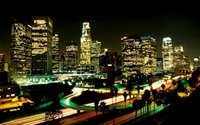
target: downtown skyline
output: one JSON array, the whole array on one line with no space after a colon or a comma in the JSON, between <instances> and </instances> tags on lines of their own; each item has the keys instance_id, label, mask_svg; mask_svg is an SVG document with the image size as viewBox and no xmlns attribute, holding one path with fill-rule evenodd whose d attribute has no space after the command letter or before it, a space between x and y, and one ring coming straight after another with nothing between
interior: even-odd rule
<instances>
[{"instance_id":1,"label":"downtown skyline","mask_svg":"<svg viewBox=\"0 0 200 125\"><path fill-rule=\"evenodd\" d=\"M144 16L141 12L133 16L119 16L115 14L111 15L95 15L97 16L92 15L88 15L84 16L85 15L69 16L49 16L53 21L53 25L54 33L58 34L60 39L60 49L61 51L65 50L66 44L72 40L79 42L81 35L82 22L86 21L90 23L91 29L91 34L92 40L98 40L102 42L102 48L108 48L109 50L117 52L119 54L121 54L121 37L133 35L137 35L141 37L144 36L151 36L156 38L157 46L157 57L161 57L161 51L162 39L165 37L171 37L172 39L173 46L182 45L184 49L184 55L188 56L192 58L199 55L200 51L198 47L200 43L197 42L199 34L198 30L199 28L198 21L199 19L189 14L179 13L154 13L153 16L151 12ZM17 20L20 19L27 21L31 21L31 16L19 17L21 16L8 16L3 20L4 24L0 31L0 51L6 53L6 61L10 62L10 43L11 39L10 34L11 26L14 21L15 17Z\"/></svg>"}]
</instances>

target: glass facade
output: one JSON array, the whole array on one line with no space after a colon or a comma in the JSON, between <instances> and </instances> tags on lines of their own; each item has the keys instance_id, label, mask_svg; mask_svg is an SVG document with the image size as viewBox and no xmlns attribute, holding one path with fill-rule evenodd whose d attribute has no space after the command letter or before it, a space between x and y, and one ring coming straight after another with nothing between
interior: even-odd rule
<instances>
[{"instance_id":1,"label":"glass facade","mask_svg":"<svg viewBox=\"0 0 200 125\"><path fill-rule=\"evenodd\" d=\"M59 71L59 39L58 34L55 34L52 38L52 72L55 73Z\"/></svg>"},{"instance_id":2,"label":"glass facade","mask_svg":"<svg viewBox=\"0 0 200 125\"><path fill-rule=\"evenodd\" d=\"M0 53L0 72L3 72L4 70L5 58L5 53L1 52Z\"/></svg>"},{"instance_id":3,"label":"glass facade","mask_svg":"<svg viewBox=\"0 0 200 125\"><path fill-rule=\"evenodd\" d=\"M141 37L141 45L142 51L143 61L143 65L141 69L141 73L148 75L152 74L156 74L156 40L150 36L144 36L146 37Z\"/></svg>"},{"instance_id":4,"label":"glass facade","mask_svg":"<svg viewBox=\"0 0 200 125\"><path fill-rule=\"evenodd\" d=\"M169 72L173 71L173 52L172 39L169 37L165 37L164 39L163 37L162 50L163 65L163 70L165 71L169 71Z\"/></svg>"},{"instance_id":5,"label":"glass facade","mask_svg":"<svg viewBox=\"0 0 200 125\"><path fill-rule=\"evenodd\" d=\"M31 37L31 33L32 27L29 25L21 23L16 23L16 22L12 25L11 32L11 39L12 37L11 46L11 70L10 68L11 74L11 80L16 82L18 81L22 83L27 74L31 74L31 60L32 62L31 53L31 44L32 40Z\"/></svg>"},{"instance_id":6,"label":"glass facade","mask_svg":"<svg viewBox=\"0 0 200 125\"><path fill-rule=\"evenodd\" d=\"M91 54L90 56L91 52L90 54L91 40L90 27L89 22L85 22L81 25L83 26L82 29L82 34L80 42L80 65L83 66L89 66L91 63Z\"/></svg>"},{"instance_id":7,"label":"glass facade","mask_svg":"<svg viewBox=\"0 0 200 125\"><path fill-rule=\"evenodd\" d=\"M66 50L64 53L63 51L61 55L62 65L62 71L67 72L75 72L76 68L77 68L78 56L78 45L76 41L70 41L66 46Z\"/></svg>"},{"instance_id":8,"label":"glass facade","mask_svg":"<svg viewBox=\"0 0 200 125\"><path fill-rule=\"evenodd\" d=\"M52 20L48 17L43 16L41 17L32 17L32 74L51 74L52 72L52 44L53 28L53 24Z\"/></svg>"},{"instance_id":9,"label":"glass facade","mask_svg":"<svg viewBox=\"0 0 200 125\"><path fill-rule=\"evenodd\" d=\"M122 71L127 73L127 75L132 75L136 74L141 71L141 68L143 64L142 52L141 43L140 45L141 41L141 40L139 36L133 35L135 36L130 36L121 38L122 46Z\"/></svg>"},{"instance_id":10,"label":"glass facade","mask_svg":"<svg viewBox=\"0 0 200 125\"><path fill-rule=\"evenodd\" d=\"M93 41L91 44L91 51L90 49L91 53L91 66L93 66L95 71L95 72L99 72L99 59L101 52L101 42L99 41Z\"/></svg>"}]
</instances>

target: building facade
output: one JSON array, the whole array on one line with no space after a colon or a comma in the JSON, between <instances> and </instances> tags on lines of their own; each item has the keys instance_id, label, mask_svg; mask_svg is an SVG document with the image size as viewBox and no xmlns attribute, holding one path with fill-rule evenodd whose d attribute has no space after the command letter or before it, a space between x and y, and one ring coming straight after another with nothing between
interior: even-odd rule
<instances>
[{"instance_id":1,"label":"building facade","mask_svg":"<svg viewBox=\"0 0 200 125\"><path fill-rule=\"evenodd\" d=\"M11 31L11 39L12 37L11 44L11 57L10 74L10 80L19 83L23 82L27 74L31 74L31 63L32 59L31 54L31 44L32 40L31 37L31 33L32 27L29 25L28 24L15 22L12 26Z\"/></svg>"},{"instance_id":2,"label":"building facade","mask_svg":"<svg viewBox=\"0 0 200 125\"><path fill-rule=\"evenodd\" d=\"M140 45L141 41L141 40L139 36L133 35L135 36L129 36L121 38L122 48L122 54L121 52L122 58L122 71L123 73L127 73L128 76L137 74L138 73L141 71L141 68L143 64L142 52L141 43Z\"/></svg>"},{"instance_id":3,"label":"building facade","mask_svg":"<svg viewBox=\"0 0 200 125\"><path fill-rule=\"evenodd\" d=\"M71 41L66 45L66 49L63 53L62 51L61 58L62 71L64 72L68 72L72 73L77 71L76 70L78 63L78 45L76 41Z\"/></svg>"},{"instance_id":4,"label":"building facade","mask_svg":"<svg viewBox=\"0 0 200 125\"><path fill-rule=\"evenodd\" d=\"M4 72L4 68L5 60L5 53L1 52L0 53L0 72Z\"/></svg>"},{"instance_id":5,"label":"building facade","mask_svg":"<svg viewBox=\"0 0 200 125\"><path fill-rule=\"evenodd\" d=\"M164 39L163 37L162 48L162 52L163 64L163 68L164 72L172 72L173 70L173 52L172 39L169 37L165 37Z\"/></svg>"},{"instance_id":6,"label":"building facade","mask_svg":"<svg viewBox=\"0 0 200 125\"><path fill-rule=\"evenodd\" d=\"M53 27L53 21L48 17L44 16L41 16L37 17L32 17L32 74L51 74L52 72L52 45Z\"/></svg>"},{"instance_id":7,"label":"building facade","mask_svg":"<svg viewBox=\"0 0 200 125\"><path fill-rule=\"evenodd\" d=\"M58 34L55 34L52 38L52 72L55 73L59 72L59 55L60 57L59 50L59 39Z\"/></svg>"},{"instance_id":8,"label":"building facade","mask_svg":"<svg viewBox=\"0 0 200 125\"><path fill-rule=\"evenodd\" d=\"M82 27L83 25L82 30L82 35L80 41L80 64L79 62L80 66L90 66L91 62L91 52L90 54L91 40L90 26L89 22L83 22Z\"/></svg>"},{"instance_id":9,"label":"building facade","mask_svg":"<svg viewBox=\"0 0 200 125\"><path fill-rule=\"evenodd\" d=\"M101 42L99 41L92 41L91 46L91 51L90 49L91 55L91 66L93 66L96 73L97 72L98 74L99 70L99 58L101 54Z\"/></svg>"},{"instance_id":10,"label":"building facade","mask_svg":"<svg viewBox=\"0 0 200 125\"><path fill-rule=\"evenodd\" d=\"M144 75L156 74L156 41L153 37L149 36L144 36L146 37L141 37L141 43L142 53L143 61L143 65L141 69L141 73L146 74Z\"/></svg>"}]
</instances>

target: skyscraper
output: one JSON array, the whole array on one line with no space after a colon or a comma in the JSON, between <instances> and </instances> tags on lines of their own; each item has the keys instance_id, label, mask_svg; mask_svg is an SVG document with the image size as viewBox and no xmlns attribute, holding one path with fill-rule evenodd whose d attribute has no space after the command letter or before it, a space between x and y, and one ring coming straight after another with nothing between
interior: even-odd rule
<instances>
[{"instance_id":1,"label":"skyscraper","mask_svg":"<svg viewBox=\"0 0 200 125\"><path fill-rule=\"evenodd\" d=\"M82 34L80 42L80 65L83 66L90 66L91 62L91 55L90 50L91 44L91 40L90 27L89 22L83 22L82 25L83 26L82 29Z\"/></svg>"},{"instance_id":2,"label":"skyscraper","mask_svg":"<svg viewBox=\"0 0 200 125\"><path fill-rule=\"evenodd\" d=\"M131 75L133 75L139 73L141 70L142 65L144 60L143 61L142 55L141 42L141 38L139 36L133 35L134 36L129 36L121 38L122 46L122 72L126 72L128 76Z\"/></svg>"},{"instance_id":3,"label":"skyscraper","mask_svg":"<svg viewBox=\"0 0 200 125\"><path fill-rule=\"evenodd\" d=\"M23 23L19 23L15 21L16 22L12 25L11 32L11 39L12 37L11 46L11 70L10 68L11 76L11 80L14 80L15 82L20 81L20 82L24 81L21 79L24 78L26 75L31 73L31 36L31 31L32 29L30 25Z\"/></svg>"},{"instance_id":4,"label":"skyscraper","mask_svg":"<svg viewBox=\"0 0 200 125\"><path fill-rule=\"evenodd\" d=\"M52 38L52 72L55 73L59 71L59 39L58 34L55 34Z\"/></svg>"},{"instance_id":5,"label":"skyscraper","mask_svg":"<svg viewBox=\"0 0 200 125\"><path fill-rule=\"evenodd\" d=\"M141 69L141 72L147 75L154 74L156 74L156 40L150 36L144 36L146 37L141 37L141 44L142 52L142 56L144 60L143 61L143 65Z\"/></svg>"},{"instance_id":6,"label":"skyscraper","mask_svg":"<svg viewBox=\"0 0 200 125\"><path fill-rule=\"evenodd\" d=\"M162 47L162 51L163 65L163 70L169 72L173 71L173 52L172 39L169 37L165 37L164 39L163 37Z\"/></svg>"},{"instance_id":7,"label":"skyscraper","mask_svg":"<svg viewBox=\"0 0 200 125\"><path fill-rule=\"evenodd\" d=\"M1 52L0 53L0 72L3 72L4 70L5 57L5 53Z\"/></svg>"},{"instance_id":8,"label":"skyscraper","mask_svg":"<svg viewBox=\"0 0 200 125\"><path fill-rule=\"evenodd\" d=\"M62 65L62 71L66 72L70 72L71 73L76 71L78 60L78 45L76 41L70 41L66 46L66 50L64 53L63 51L61 55Z\"/></svg>"},{"instance_id":9,"label":"skyscraper","mask_svg":"<svg viewBox=\"0 0 200 125\"><path fill-rule=\"evenodd\" d=\"M91 54L91 66L93 66L95 71L95 72L99 72L99 58L101 54L101 43L102 42L98 41L94 40L96 41L92 41L91 46L91 50L90 48Z\"/></svg>"},{"instance_id":10,"label":"skyscraper","mask_svg":"<svg viewBox=\"0 0 200 125\"><path fill-rule=\"evenodd\" d=\"M53 27L53 23L51 19L49 17L45 16L40 16L38 17L32 17L32 74L51 74L52 72L52 45Z\"/></svg>"}]
</instances>

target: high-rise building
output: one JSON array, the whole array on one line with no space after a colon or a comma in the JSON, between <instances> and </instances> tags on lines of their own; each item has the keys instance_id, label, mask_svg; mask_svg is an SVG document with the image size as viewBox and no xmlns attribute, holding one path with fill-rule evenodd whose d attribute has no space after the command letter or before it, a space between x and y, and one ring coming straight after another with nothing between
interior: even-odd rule
<instances>
[{"instance_id":1,"label":"high-rise building","mask_svg":"<svg viewBox=\"0 0 200 125\"><path fill-rule=\"evenodd\" d=\"M105 55L101 55L99 58L99 61L100 71L105 73L106 72L108 71L108 67L112 66L112 68L113 66L115 70L119 70L121 67L121 56L116 53L118 52L106 52L106 53Z\"/></svg>"},{"instance_id":2,"label":"high-rise building","mask_svg":"<svg viewBox=\"0 0 200 125\"><path fill-rule=\"evenodd\" d=\"M184 61L183 56L184 58L183 52L183 48L180 44L179 46L175 46L174 48L173 55L173 61L174 71L178 76L180 74L180 70L183 70L184 68Z\"/></svg>"},{"instance_id":3,"label":"high-rise building","mask_svg":"<svg viewBox=\"0 0 200 125\"><path fill-rule=\"evenodd\" d=\"M78 45L76 41L70 41L66 46L66 51L65 51L61 53L62 71L67 72L68 72L72 73L76 71L78 60Z\"/></svg>"},{"instance_id":4,"label":"high-rise building","mask_svg":"<svg viewBox=\"0 0 200 125\"><path fill-rule=\"evenodd\" d=\"M122 71L123 73L127 73L128 77L130 75L134 75L140 72L141 70L141 68L143 64L142 51L141 46L140 42L141 44L141 38L139 36L133 35L134 36L129 36L121 38L122 46Z\"/></svg>"},{"instance_id":5,"label":"high-rise building","mask_svg":"<svg viewBox=\"0 0 200 125\"><path fill-rule=\"evenodd\" d=\"M194 71L197 70L198 67L200 67L200 57L196 57L194 58L193 59L193 66L192 70Z\"/></svg>"},{"instance_id":6,"label":"high-rise building","mask_svg":"<svg viewBox=\"0 0 200 125\"><path fill-rule=\"evenodd\" d=\"M4 70L5 57L5 53L1 52L0 53L0 72L3 72Z\"/></svg>"},{"instance_id":7,"label":"high-rise building","mask_svg":"<svg viewBox=\"0 0 200 125\"><path fill-rule=\"evenodd\" d=\"M91 55L90 50L91 44L91 40L90 27L89 22L83 22L82 27L83 25L82 30L82 34L80 42L80 65L83 66L90 66L91 62Z\"/></svg>"},{"instance_id":8,"label":"high-rise building","mask_svg":"<svg viewBox=\"0 0 200 125\"><path fill-rule=\"evenodd\" d=\"M177 65L182 65L183 57L184 56L183 53L183 48L180 44L179 46L175 46L174 48L173 57L173 62L175 68Z\"/></svg>"},{"instance_id":9,"label":"high-rise building","mask_svg":"<svg viewBox=\"0 0 200 125\"><path fill-rule=\"evenodd\" d=\"M162 74L163 72L163 58L157 58L157 62L156 73L158 74Z\"/></svg>"},{"instance_id":10,"label":"high-rise building","mask_svg":"<svg viewBox=\"0 0 200 125\"><path fill-rule=\"evenodd\" d=\"M30 25L23 23L19 23L15 21L16 22L12 25L11 32L11 39L12 37L11 46L11 70L10 68L11 76L11 80L15 81L16 82L23 82L23 81L26 76L26 75L31 73L31 62L32 58L31 57L31 40L32 42L31 36L31 32L32 28Z\"/></svg>"},{"instance_id":11,"label":"high-rise building","mask_svg":"<svg viewBox=\"0 0 200 125\"><path fill-rule=\"evenodd\" d=\"M53 27L53 23L51 19L49 17L45 16L40 16L38 17L32 17L32 74L51 74L52 72L52 45Z\"/></svg>"},{"instance_id":12,"label":"high-rise building","mask_svg":"<svg viewBox=\"0 0 200 125\"><path fill-rule=\"evenodd\" d=\"M173 52L172 39L169 37L165 37L164 39L163 37L162 47L162 51L163 65L163 70L166 72L172 72L173 70Z\"/></svg>"},{"instance_id":13,"label":"high-rise building","mask_svg":"<svg viewBox=\"0 0 200 125\"><path fill-rule=\"evenodd\" d=\"M58 34L55 34L52 38L52 72L54 73L59 72L59 39Z\"/></svg>"},{"instance_id":14,"label":"high-rise building","mask_svg":"<svg viewBox=\"0 0 200 125\"><path fill-rule=\"evenodd\" d=\"M91 46L91 51L90 49L91 53L91 66L95 67L94 68L95 72L99 72L99 58L101 54L101 42L99 41L92 41Z\"/></svg>"},{"instance_id":15,"label":"high-rise building","mask_svg":"<svg viewBox=\"0 0 200 125\"><path fill-rule=\"evenodd\" d=\"M143 36L145 37L141 37L141 43L142 53L143 61L143 65L141 69L141 73L146 74L144 75L156 74L156 41L153 37L149 36Z\"/></svg>"}]
</instances>

